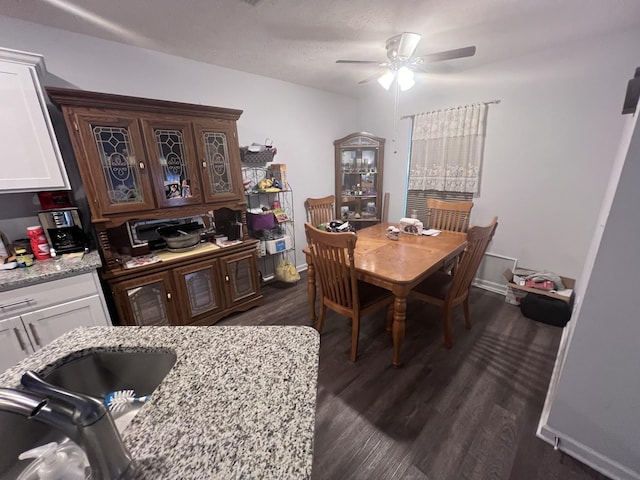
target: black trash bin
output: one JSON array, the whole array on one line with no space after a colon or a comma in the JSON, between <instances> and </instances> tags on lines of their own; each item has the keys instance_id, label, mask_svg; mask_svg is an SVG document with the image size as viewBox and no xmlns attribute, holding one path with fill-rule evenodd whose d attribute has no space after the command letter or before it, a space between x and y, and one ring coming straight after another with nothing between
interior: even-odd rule
<instances>
[{"instance_id":1,"label":"black trash bin","mask_svg":"<svg viewBox=\"0 0 640 480\"><path fill-rule=\"evenodd\" d=\"M570 319L573 308L575 293L572 294L568 302L559 299L533 293L528 293L521 301L520 306L523 316L539 322L560 327L564 327Z\"/></svg>"}]
</instances>

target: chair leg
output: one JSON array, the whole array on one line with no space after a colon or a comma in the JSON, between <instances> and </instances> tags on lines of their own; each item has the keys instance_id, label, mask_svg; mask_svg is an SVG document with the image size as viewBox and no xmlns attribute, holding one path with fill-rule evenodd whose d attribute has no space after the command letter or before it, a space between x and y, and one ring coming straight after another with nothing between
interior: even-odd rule
<instances>
[{"instance_id":1,"label":"chair leg","mask_svg":"<svg viewBox=\"0 0 640 480\"><path fill-rule=\"evenodd\" d=\"M351 357L351 362L355 362L357 357L358 341L359 335L360 317L355 315L352 319L352 334Z\"/></svg>"},{"instance_id":2,"label":"chair leg","mask_svg":"<svg viewBox=\"0 0 640 480\"><path fill-rule=\"evenodd\" d=\"M448 349L452 348L451 327L451 322L452 310L451 306L445 304L442 308L443 320L444 345Z\"/></svg>"},{"instance_id":3,"label":"chair leg","mask_svg":"<svg viewBox=\"0 0 640 480\"><path fill-rule=\"evenodd\" d=\"M392 330L393 319L394 311L394 306L393 302L391 302L388 307L386 321L387 319L387 325L386 330L389 332L393 331Z\"/></svg>"},{"instance_id":4,"label":"chair leg","mask_svg":"<svg viewBox=\"0 0 640 480\"><path fill-rule=\"evenodd\" d=\"M318 318L317 323L317 329L320 334L322 331L323 326L326 313L326 307L323 301L320 306Z\"/></svg>"},{"instance_id":5,"label":"chair leg","mask_svg":"<svg viewBox=\"0 0 640 480\"><path fill-rule=\"evenodd\" d=\"M463 302L464 315L465 321L465 326L467 329L471 329L471 325L469 309L469 300L467 296Z\"/></svg>"}]
</instances>

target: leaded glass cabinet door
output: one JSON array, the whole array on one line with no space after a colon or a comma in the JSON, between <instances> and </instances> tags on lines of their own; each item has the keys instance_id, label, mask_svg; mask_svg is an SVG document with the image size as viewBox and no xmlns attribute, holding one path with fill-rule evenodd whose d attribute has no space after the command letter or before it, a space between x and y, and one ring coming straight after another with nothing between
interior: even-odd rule
<instances>
[{"instance_id":1,"label":"leaded glass cabinet door","mask_svg":"<svg viewBox=\"0 0 640 480\"><path fill-rule=\"evenodd\" d=\"M157 202L159 207L169 207L201 203L201 197L198 166L193 148L193 136L189 122L184 122L141 120L150 164L154 179L153 183Z\"/></svg>"},{"instance_id":2,"label":"leaded glass cabinet door","mask_svg":"<svg viewBox=\"0 0 640 480\"><path fill-rule=\"evenodd\" d=\"M141 133L135 116L119 112L114 112L97 115L77 113L74 120L84 144L86 158L78 158L78 162L84 178L91 178L95 197L98 201L101 214L114 214L153 209L155 207L148 167L143 146ZM95 213L95 205L91 206Z\"/></svg>"},{"instance_id":3,"label":"leaded glass cabinet door","mask_svg":"<svg viewBox=\"0 0 640 480\"><path fill-rule=\"evenodd\" d=\"M217 260L212 260L204 264L200 263L173 269L174 276L177 287L180 293L182 322L187 324L192 323L197 323L205 317L209 317L223 309L223 297L219 282L219 275L217 275ZM211 323L209 320L202 323Z\"/></svg>"},{"instance_id":4,"label":"leaded glass cabinet door","mask_svg":"<svg viewBox=\"0 0 640 480\"><path fill-rule=\"evenodd\" d=\"M256 252L252 251L231 256L220 260L223 264L223 270L229 304L247 300L260 294L260 288L258 282L258 274Z\"/></svg>"},{"instance_id":5,"label":"leaded glass cabinet door","mask_svg":"<svg viewBox=\"0 0 640 480\"><path fill-rule=\"evenodd\" d=\"M130 325L148 326L165 325L175 325L180 324L174 304L176 300L175 295L171 288L171 280L168 272L147 275L138 279L124 281L113 284L112 289L121 322Z\"/></svg>"},{"instance_id":6,"label":"leaded glass cabinet door","mask_svg":"<svg viewBox=\"0 0 640 480\"><path fill-rule=\"evenodd\" d=\"M234 121L210 121L200 121L194 124L194 128L198 153L198 157L203 184L203 194L206 202L214 202L224 200L243 200L243 195L239 147Z\"/></svg>"}]
</instances>

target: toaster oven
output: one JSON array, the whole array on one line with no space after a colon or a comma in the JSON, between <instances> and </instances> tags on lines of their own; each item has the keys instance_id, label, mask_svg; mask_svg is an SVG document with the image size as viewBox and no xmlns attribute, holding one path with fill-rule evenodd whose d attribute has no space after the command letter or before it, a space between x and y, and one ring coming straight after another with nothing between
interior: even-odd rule
<instances>
[{"instance_id":1,"label":"toaster oven","mask_svg":"<svg viewBox=\"0 0 640 480\"><path fill-rule=\"evenodd\" d=\"M188 233L205 230L205 227L200 217L194 218L186 218L171 220L160 220L128 221L127 227L130 243L132 248L148 246L149 250L161 250L168 246L159 231L166 235L170 230L181 231Z\"/></svg>"}]
</instances>

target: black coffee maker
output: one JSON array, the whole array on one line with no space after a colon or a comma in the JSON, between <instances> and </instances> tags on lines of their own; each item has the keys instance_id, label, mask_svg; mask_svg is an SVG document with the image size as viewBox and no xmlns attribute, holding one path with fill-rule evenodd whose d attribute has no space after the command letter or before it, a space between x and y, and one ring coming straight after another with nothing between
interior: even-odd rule
<instances>
[{"instance_id":1,"label":"black coffee maker","mask_svg":"<svg viewBox=\"0 0 640 480\"><path fill-rule=\"evenodd\" d=\"M53 210L46 210L38 212L38 216L48 242L51 248L52 257L59 254L78 252L88 252L88 240L82 228L78 207L70 207Z\"/></svg>"}]
</instances>

